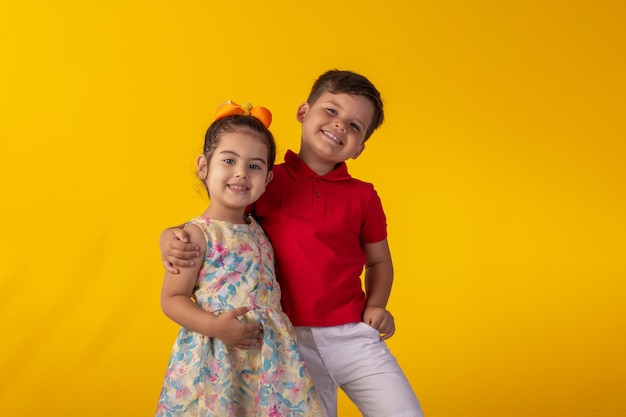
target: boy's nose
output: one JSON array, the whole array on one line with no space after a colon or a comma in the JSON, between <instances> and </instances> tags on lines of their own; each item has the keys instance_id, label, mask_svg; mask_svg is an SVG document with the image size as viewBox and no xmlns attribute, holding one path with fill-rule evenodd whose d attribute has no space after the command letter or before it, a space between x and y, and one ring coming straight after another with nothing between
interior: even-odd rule
<instances>
[{"instance_id":1,"label":"boy's nose","mask_svg":"<svg viewBox=\"0 0 626 417\"><path fill-rule=\"evenodd\" d=\"M342 121L336 120L334 124L335 126L336 127L343 132L345 132L344 124L341 122Z\"/></svg>"}]
</instances>

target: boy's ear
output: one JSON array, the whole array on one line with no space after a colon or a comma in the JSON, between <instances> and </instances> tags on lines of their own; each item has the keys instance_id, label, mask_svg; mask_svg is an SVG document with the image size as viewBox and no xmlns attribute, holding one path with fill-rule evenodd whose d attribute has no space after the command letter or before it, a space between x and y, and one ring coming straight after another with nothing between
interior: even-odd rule
<instances>
[{"instance_id":1,"label":"boy's ear","mask_svg":"<svg viewBox=\"0 0 626 417\"><path fill-rule=\"evenodd\" d=\"M364 150L365 148L365 143L362 143L359 148L354 154L351 158L353 159L357 159Z\"/></svg>"},{"instance_id":2,"label":"boy's ear","mask_svg":"<svg viewBox=\"0 0 626 417\"><path fill-rule=\"evenodd\" d=\"M303 103L299 105L296 115L298 122L302 123L304 117L308 111L309 107L308 101Z\"/></svg>"}]
</instances>

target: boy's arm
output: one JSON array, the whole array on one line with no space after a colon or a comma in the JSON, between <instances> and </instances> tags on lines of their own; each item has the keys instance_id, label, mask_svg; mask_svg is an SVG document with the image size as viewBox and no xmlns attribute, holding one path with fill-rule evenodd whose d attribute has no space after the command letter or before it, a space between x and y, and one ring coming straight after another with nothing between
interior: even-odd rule
<instances>
[{"instance_id":1,"label":"boy's arm","mask_svg":"<svg viewBox=\"0 0 626 417\"><path fill-rule=\"evenodd\" d=\"M174 274L178 274L180 270L175 267L191 267L195 264L193 258L200 256L199 246L189 241L189 234L183 229L183 225L172 227L166 229L161 233L159 241L162 261L167 272Z\"/></svg>"},{"instance_id":2,"label":"boy's arm","mask_svg":"<svg viewBox=\"0 0 626 417\"><path fill-rule=\"evenodd\" d=\"M393 281L393 266L387 239L382 241L365 245L364 248L366 257L365 274L365 282L366 304L363 315L363 321L380 332L383 340L391 337L395 331L395 325L393 317L390 312L386 310L387 303L390 295Z\"/></svg>"}]
</instances>

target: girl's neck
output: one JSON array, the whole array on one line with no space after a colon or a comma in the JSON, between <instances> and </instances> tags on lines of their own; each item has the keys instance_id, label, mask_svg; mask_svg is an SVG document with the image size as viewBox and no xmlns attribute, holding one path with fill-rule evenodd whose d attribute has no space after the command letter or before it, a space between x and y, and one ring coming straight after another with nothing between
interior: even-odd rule
<instances>
[{"instance_id":1,"label":"girl's neck","mask_svg":"<svg viewBox=\"0 0 626 417\"><path fill-rule=\"evenodd\" d=\"M241 210L237 209L216 208L215 205L210 205L204 212L201 217L203 217L235 224L243 224L247 223L244 218L245 212L243 208Z\"/></svg>"}]
</instances>

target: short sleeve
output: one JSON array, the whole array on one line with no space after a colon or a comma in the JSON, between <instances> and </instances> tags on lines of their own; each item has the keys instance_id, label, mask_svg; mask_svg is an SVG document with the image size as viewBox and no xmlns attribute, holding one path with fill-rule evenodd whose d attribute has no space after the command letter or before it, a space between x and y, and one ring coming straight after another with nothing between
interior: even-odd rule
<instances>
[{"instance_id":1,"label":"short sleeve","mask_svg":"<svg viewBox=\"0 0 626 417\"><path fill-rule=\"evenodd\" d=\"M369 200L366 209L362 227L361 240L363 244L379 242L387 238L387 223L381 200L372 185L369 196Z\"/></svg>"}]
</instances>

